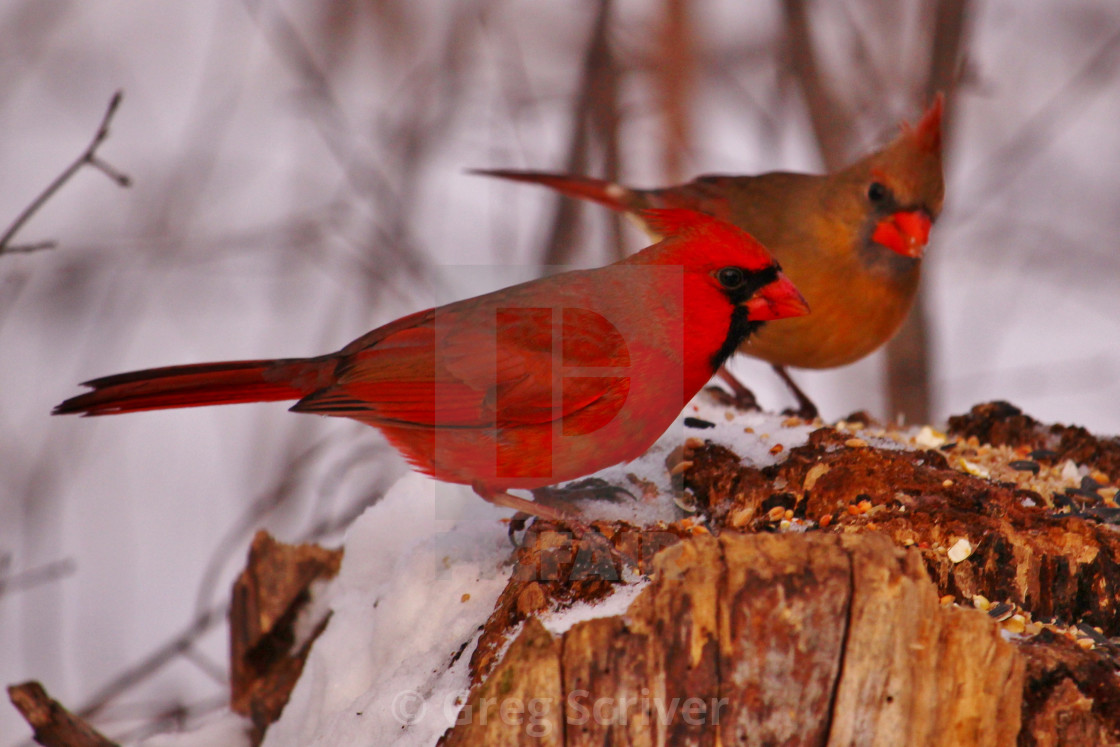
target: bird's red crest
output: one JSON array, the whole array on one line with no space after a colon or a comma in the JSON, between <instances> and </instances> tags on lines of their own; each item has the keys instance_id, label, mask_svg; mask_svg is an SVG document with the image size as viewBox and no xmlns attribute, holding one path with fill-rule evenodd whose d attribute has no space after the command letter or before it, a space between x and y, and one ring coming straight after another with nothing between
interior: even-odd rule
<instances>
[{"instance_id":1,"label":"bird's red crest","mask_svg":"<svg viewBox=\"0 0 1120 747\"><path fill-rule=\"evenodd\" d=\"M748 269L761 269L773 263L773 258L765 248L747 232L728 222L707 214L684 208L647 209L640 213L650 229L666 239L701 240L731 248L740 255L745 255L748 261L743 264Z\"/></svg>"},{"instance_id":2,"label":"bird's red crest","mask_svg":"<svg viewBox=\"0 0 1120 747\"><path fill-rule=\"evenodd\" d=\"M912 137L918 149L930 152L938 152L941 147L941 125L944 102L944 93L938 92L930 106L916 126L912 126L903 122L903 131Z\"/></svg>"}]
</instances>

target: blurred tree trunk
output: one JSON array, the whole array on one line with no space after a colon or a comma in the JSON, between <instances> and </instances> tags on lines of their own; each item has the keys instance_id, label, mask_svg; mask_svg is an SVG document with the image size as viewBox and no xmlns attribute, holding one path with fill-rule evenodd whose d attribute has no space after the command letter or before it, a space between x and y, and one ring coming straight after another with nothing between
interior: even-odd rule
<instances>
[{"instance_id":1,"label":"blurred tree trunk","mask_svg":"<svg viewBox=\"0 0 1120 747\"><path fill-rule=\"evenodd\" d=\"M694 39L689 13L689 0L665 0L664 17L660 29L660 40L654 65L656 78L660 93L660 109L663 122L662 171L665 183L674 184L686 180L685 159L691 145L691 129L689 116L695 64Z\"/></svg>"},{"instance_id":2,"label":"blurred tree trunk","mask_svg":"<svg viewBox=\"0 0 1120 747\"><path fill-rule=\"evenodd\" d=\"M564 169L567 173L587 174L591 147L596 143L603 149L604 178L617 181L619 169L617 96L618 89L616 64L610 44L609 35L612 0L599 0L599 6L585 53L579 92L573 109L570 141ZM580 202L558 196L556 209L542 261L545 266L569 265L574 254L577 222L576 217L583 206ZM622 248L620 217L612 216L612 244L621 255Z\"/></svg>"},{"instance_id":3,"label":"blurred tree trunk","mask_svg":"<svg viewBox=\"0 0 1120 747\"><path fill-rule=\"evenodd\" d=\"M925 423L930 421L931 401L929 339L925 301L926 293L920 291L910 315L897 335L886 347L888 414L892 418L901 414L908 423ZM934 9L935 17L931 43L931 56L928 77L923 88L924 98L928 103L938 91L944 92L949 102L953 101L964 34L968 0L941 0ZM948 130L953 107L950 102L943 125L943 141Z\"/></svg>"}]
</instances>

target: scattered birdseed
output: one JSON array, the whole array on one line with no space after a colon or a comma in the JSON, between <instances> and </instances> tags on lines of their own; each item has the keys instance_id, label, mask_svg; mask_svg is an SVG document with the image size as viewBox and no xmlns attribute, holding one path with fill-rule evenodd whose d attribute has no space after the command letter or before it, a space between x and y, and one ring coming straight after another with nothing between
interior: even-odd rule
<instances>
[{"instance_id":1,"label":"scattered birdseed","mask_svg":"<svg viewBox=\"0 0 1120 747\"><path fill-rule=\"evenodd\" d=\"M989 470L976 463L963 458L960 458L960 463L964 471L974 476L986 479L990 477L990 473Z\"/></svg>"},{"instance_id":2,"label":"scattered birdseed","mask_svg":"<svg viewBox=\"0 0 1120 747\"><path fill-rule=\"evenodd\" d=\"M1067 459L1062 465L1060 474L1061 478L1069 482L1080 483L1080 472L1077 465L1071 460Z\"/></svg>"},{"instance_id":3,"label":"scattered birdseed","mask_svg":"<svg viewBox=\"0 0 1120 747\"><path fill-rule=\"evenodd\" d=\"M929 449L940 448L946 444L946 435L937 431L927 425L922 427L914 438L914 443L919 446Z\"/></svg>"},{"instance_id":4,"label":"scattered birdseed","mask_svg":"<svg viewBox=\"0 0 1120 747\"><path fill-rule=\"evenodd\" d=\"M693 501L691 502L680 496L674 497L673 501L676 506L687 513L694 513L698 511L698 505L694 502L694 498L690 495L687 497Z\"/></svg>"},{"instance_id":5,"label":"scattered birdseed","mask_svg":"<svg viewBox=\"0 0 1120 747\"><path fill-rule=\"evenodd\" d=\"M969 557L973 551L973 547L967 538L961 538L948 549L948 559L955 564L963 561Z\"/></svg>"},{"instance_id":6,"label":"scattered birdseed","mask_svg":"<svg viewBox=\"0 0 1120 747\"><path fill-rule=\"evenodd\" d=\"M812 490L818 479L831 470L831 466L823 462L819 462L812 466L806 474L803 485L803 490Z\"/></svg>"},{"instance_id":7,"label":"scattered birdseed","mask_svg":"<svg viewBox=\"0 0 1120 747\"><path fill-rule=\"evenodd\" d=\"M675 465L670 471L670 476L675 476L683 473L692 468L694 462L688 460L684 460Z\"/></svg>"},{"instance_id":8,"label":"scattered birdseed","mask_svg":"<svg viewBox=\"0 0 1120 747\"><path fill-rule=\"evenodd\" d=\"M741 528L750 523L754 516L756 510L752 507L744 507L740 506L730 512L728 519L731 526L735 528Z\"/></svg>"},{"instance_id":9,"label":"scattered birdseed","mask_svg":"<svg viewBox=\"0 0 1120 747\"><path fill-rule=\"evenodd\" d=\"M465 602L469 601L471 595L468 593L463 593L461 597L461 603L465 603Z\"/></svg>"},{"instance_id":10,"label":"scattered birdseed","mask_svg":"<svg viewBox=\"0 0 1120 747\"><path fill-rule=\"evenodd\" d=\"M1090 639L1099 644L1105 644L1109 643L1109 639L1103 635L1102 629L1091 626L1086 623L1080 623L1075 626L1080 634Z\"/></svg>"},{"instance_id":11,"label":"scattered birdseed","mask_svg":"<svg viewBox=\"0 0 1120 747\"><path fill-rule=\"evenodd\" d=\"M1016 460L1009 462L1009 467L1017 471L1027 471L1037 475L1040 470L1040 466L1037 461L1029 460Z\"/></svg>"},{"instance_id":12,"label":"scattered birdseed","mask_svg":"<svg viewBox=\"0 0 1120 747\"><path fill-rule=\"evenodd\" d=\"M1003 602L994 606L987 611L988 615L998 622L1002 622L1012 617L1015 610L1014 606L1007 602Z\"/></svg>"},{"instance_id":13,"label":"scattered birdseed","mask_svg":"<svg viewBox=\"0 0 1120 747\"><path fill-rule=\"evenodd\" d=\"M1004 629L1011 633L1018 634L1024 633L1026 629L1026 618L1021 614L1014 614L1003 622Z\"/></svg>"},{"instance_id":14,"label":"scattered birdseed","mask_svg":"<svg viewBox=\"0 0 1120 747\"><path fill-rule=\"evenodd\" d=\"M975 608L985 611L989 610L991 607L991 603L987 598L979 594L977 594L972 596L972 602Z\"/></svg>"},{"instance_id":15,"label":"scattered birdseed","mask_svg":"<svg viewBox=\"0 0 1120 747\"><path fill-rule=\"evenodd\" d=\"M864 448L868 446L868 443L864 440L860 438L850 438L845 441L845 446L852 448Z\"/></svg>"},{"instance_id":16,"label":"scattered birdseed","mask_svg":"<svg viewBox=\"0 0 1120 747\"><path fill-rule=\"evenodd\" d=\"M685 427L700 429L707 429L715 427L715 423L696 417L688 416L683 420Z\"/></svg>"},{"instance_id":17,"label":"scattered birdseed","mask_svg":"<svg viewBox=\"0 0 1120 747\"><path fill-rule=\"evenodd\" d=\"M777 455L783 451L784 447L780 442L770 448L769 453L773 455Z\"/></svg>"}]
</instances>

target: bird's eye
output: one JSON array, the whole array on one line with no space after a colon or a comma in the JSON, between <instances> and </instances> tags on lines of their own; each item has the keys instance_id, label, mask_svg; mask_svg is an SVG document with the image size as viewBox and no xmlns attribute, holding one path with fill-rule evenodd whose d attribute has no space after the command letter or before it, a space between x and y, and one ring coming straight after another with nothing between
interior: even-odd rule
<instances>
[{"instance_id":1,"label":"bird's eye","mask_svg":"<svg viewBox=\"0 0 1120 747\"><path fill-rule=\"evenodd\" d=\"M718 281L725 289L732 290L742 286L746 279L744 271L740 267L728 266L717 271L716 276Z\"/></svg>"},{"instance_id":2,"label":"bird's eye","mask_svg":"<svg viewBox=\"0 0 1120 747\"><path fill-rule=\"evenodd\" d=\"M869 187L867 192L869 200L874 203L881 202L887 198L888 194L887 188L881 182L872 182Z\"/></svg>"}]
</instances>

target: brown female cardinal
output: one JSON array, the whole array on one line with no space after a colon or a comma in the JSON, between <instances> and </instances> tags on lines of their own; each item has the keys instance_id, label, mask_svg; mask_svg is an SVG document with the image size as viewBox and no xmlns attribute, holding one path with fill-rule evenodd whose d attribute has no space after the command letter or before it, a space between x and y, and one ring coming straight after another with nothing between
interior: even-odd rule
<instances>
[{"instance_id":1,"label":"brown female cardinal","mask_svg":"<svg viewBox=\"0 0 1120 747\"><path fill-rule=\"evenodd\" d=\"M608 267L554 275L406 316L361 336L337 352L312 358L236 361L164 367L108 376L85 383L93 389L57 405L54 414L102 415L178 407L298 399L293 411L354 418L378 428L416 469L439 480L467 484L490 502L547 518L565 518L561 512L506 492L511 489L533 489L576 478L643 454L731 354L767 321L807 313L805 301L764 248L741 229L690 209L649 210L641 216L664 240Z\"/></svg>"},{"instance_id":2,"label":"brown female cardinal","mask_svg":"<svg viewBox=\"0 0 1120 747\"><path fill-rule=\"evenodd\" d=\"M687 184L645 191L587 177L513 170L485 170L478 173L549 186L569 196L592 200L635 217L647 232L655 234L657 230L641 219L640 210L663 207L691 208L725 219L747 231L769 249L807 299L813 313L758 331L740 350L772 364L798 398L802 417L814 418L817 410L784 372L786 366L821 369L844 365L858 360L884 345L899 329L916 297L923 253L932 224L942 208L944 188L941 161L942 98L940 94L916 126L902 125L902 133L886 146L839 171L823 175L775 172L752 176L704 175ZM723 370L722 374L746 403L753 403L753 396Z\"/></svg>"}]
</instances>

